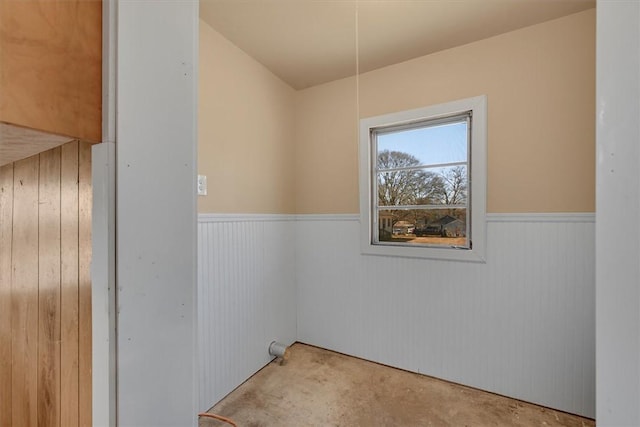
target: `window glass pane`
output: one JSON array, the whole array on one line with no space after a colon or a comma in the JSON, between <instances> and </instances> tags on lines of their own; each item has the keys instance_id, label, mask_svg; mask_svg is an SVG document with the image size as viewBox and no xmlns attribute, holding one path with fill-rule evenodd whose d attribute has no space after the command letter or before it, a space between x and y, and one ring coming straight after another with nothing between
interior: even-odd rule
<instances>
[{"instance_id":1,"label":"window glass pane","mask_svg":"<svg viewBox=\"0 0 640 427\"><path fill-rule=\"evenodd\" d=\"M377 173L378 206L425 205L436 204L440 204L443 199L444 189L444 182L440 175L440 170L431 171L423 168L415 170L387 172L381 172Z\"/></svg>"},{"instance_id":2,"label":"window glass pane","mask_svg":"<svg viewBox=\"0 0 640 427\"><path fill-rule=\"evenodd\" d=\"M386 242L430 246L453 247L469 247L467 235L467 210L463 208L444 208L442 209L408 210L390 210L382 209L377 212L378 218L378 241Z\"/></svg>"},{"instance_id":3,"label":"window glass pane","mask_svg":"<svg viewBox=\"0 0 640 427\"><path fill-rule=\"evenodd\" d=\"M465 205L468 201L468 176L466 164L448 167L432 168L426 168L404 171L382 172L377 173L378 206L382 207L389 206L438 205Z\"/></svg>"},{"instance_id":4,"label":"window glass pane","mask_svg":"<svg viewBox=\"0 0 640 427\"><path fill-rule=\"evenodd\" d=\"M447 167L426 169L426 173L430 173L435 177L432 181L434 187L432 199L434 200L433 204L454 205L464 205L468 203L468 169L466 165L458 165Z\"/></svg>"},{"instance_id":5,"label":"window glass pane","mask_svg":"<svg viewBox=\"0 0 640 427\"><path fill-rule=\"evenodd\" d=\"M435 125L414 129L400 130L396 132L382 133L377 135L378 170L401 167L461 162L467 162L467 122L465 121L439 125Z\"/></svg>"},{"instance_id":6,"label":"window glass pane","mask_svg":"<svg viewBox=\"0 0 640 427\"><path fill-rule=\"evenodd\" d=\"M360 124L360 219L362 253L368 254L484 262L486 225L484 221L486 210L486 95L421 108L361 119Z\"/></svg>"}]
</instances>

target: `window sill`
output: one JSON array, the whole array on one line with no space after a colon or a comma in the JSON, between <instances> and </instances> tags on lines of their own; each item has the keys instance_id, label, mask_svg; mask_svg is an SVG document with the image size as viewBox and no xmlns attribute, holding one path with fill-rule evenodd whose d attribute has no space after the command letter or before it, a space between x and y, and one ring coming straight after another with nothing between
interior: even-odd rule
<instances>
[{"instance_id":1,"label":"window sill","mask_svg":"<svg viewBox=\"0 0 640 427\"><path fill-rule=\"evenodd\" d=\"M394 257L415 258L438 260L467 262L486 263L484 247L476 247L475 243L473 249L465 249L441 247L413 247L378 244L373 244L368 241L362 242L361 251L363 255L368 255Z\"/></svg>"}]
</instances>

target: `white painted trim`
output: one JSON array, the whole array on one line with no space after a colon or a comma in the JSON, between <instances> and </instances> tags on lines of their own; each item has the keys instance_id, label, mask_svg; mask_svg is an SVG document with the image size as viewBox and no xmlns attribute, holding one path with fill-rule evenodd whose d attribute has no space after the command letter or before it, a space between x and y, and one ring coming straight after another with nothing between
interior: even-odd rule
<instances>
[{"instance_id":1,"label":"white painted trim","mask_svg":"<svg viewBox=\"0 0 640 427\"><path fill-rule=\"evenodd\" d=\"M296 220L299 221L360 221L360 214L300 214L296 216Z\"/></svg>"},{"instance_id":2,"label":"white painted trim","mask_svg":"<svg viewBox=\"0 0 640 427\"><path fill-rule=\"evenodd\" d=\"M92 149L92 189L93 193L91 278L92 282L92 422L94 426L115 426L117 418L117 368L116 305L115 236L116 232L115 215L116 99L117 18L117 1L104 1L102 5L102 144L95 145Z\"/></svg>"},{"instance_id":3,"label":"white painted trim","mask_svg":"<svg viewBox=\"0 0 640 427\"><path fill-rule=\"evenodd\" d=\"M198 131L199 127L198 123L199 89L199 63L200 37L199 0L191 0L197 2L196 7L191 8L191 17L192 21L191 32L192 41L191 45L192 49L191 56L193 62L191 72L193 76L192 83L193 103L192 124L195 133L192 139L192 157L194 164L192 172L192 191L193 197L191 201L192 224L193 246L192 270L195 275L195 290L192 294L191 302L193 307L192 326L191 330L192 338L192 412L195 416L199 411L199 389L200 369L198 357L200 348L200 344L198 340L198 327L199 323L198 318L198 247L198 224L197 219L198 215L197 186L198 140ZM199 426L199 421L196 415L192 420L192 426Z\"/></svg>"},{"instance_id":4,"label":"white painted trim","mask_svg":"<svg viewBox=\"0 0 640 427\"><path fill-rule=\"evenodd\" d=\"M225 214L210 214L207 213L198 215L198 223L236 222L259 221L360 221L360 214L355 214L245 214L241 213L237 214L233 213ZM595 213L583 212L576 213L568 212L562 212L558 213L490 213L486 214L486 223L493 223L512 222L561 223L595 223Z\"/></svg>"},{"instance_id":5,"label":"white painted trim","mask_svg":"<svg viewBox=\"0 0 640 427\"><path fill-rule=\"evenodd\" d=\"M404 111L361 119L359 129L359 177L360 225L361 229L360 238L361 250L362 254L414 258L420 258L485 263L486 243L486 217L487 133L487 95L473 97L411 110ZM373 177L371 164L373 156L370 138L372 129L451 115L465 112L473 110L473 122L471 127L470 168L471 223L473 248L467 249L456 249L441 247L432 247L400 245L394 246L373 243L372 216L375 203L372 199L371 193Z\"/></svg>"},{"instance_id":6,"label":"white painted trim","mask_svg":"<svg viewBox=\"0 0 640 427\"><path fill-rule=\"evenodd\" d=\"M117 377L116 366L116 328L115 265L115 145L112 141L92 146L92 174L93 192L91 277L92 299L92 411L93 425L99 427L116 425L116 381Z\"/></svg>"},{"instance_id":7,"label":"white painted trim","mask_svg":"<svg viewBox=\"0 0 640 427\"><path fill-rule=\"evenodd\" d=\"M568 222L575 223L585 223L583 222L595 223L595 213L492 213L486 215L487 222L535 222L564 223Z\"/></svg>"},{"instance_id":8,"label":"white painted trim","mask_svg":"<svg viewBox=\"0 0 640 427\"><path fill-rule=\"evenodd\" d=\"M252 214L240 213L238 214L206 213L204 214L198 214L198 223L212 223L235 222L256 222L260 221L264 222L271 221L296 221L296 215L288 214Z\"/></svg>"},{"instance_id":9,"label":"white painted trim","mask_svg":"<svg viewBox=\"0 0 640 427\"><path fill-rule=\"evenodd\" d=\"M116 26L118 1L104 1L102 9L102 24L103 28L102 53L102 142L115 142L116 138L116 68L117 46L117 30Z\"/></svg>"}]
</instances>

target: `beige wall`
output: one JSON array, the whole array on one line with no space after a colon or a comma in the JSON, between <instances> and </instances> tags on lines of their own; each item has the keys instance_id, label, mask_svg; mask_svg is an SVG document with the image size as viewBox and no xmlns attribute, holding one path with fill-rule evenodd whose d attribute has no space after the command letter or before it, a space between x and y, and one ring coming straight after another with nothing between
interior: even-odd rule
<instances>
[{"instance_id":1,"label":"beige wall","mask_svg":"<svg viewBox=\"0 0 640 427\"><path fill-rule=\"evenodd\" d=\"M391 66L362 75L359 84L359 115L366 117L484 94L488 95L488 171L487 212L594 212L595 176L595 8L570 16ZM358 213L357 133L355 79L350 78L300 91L296 94L297 119L296 124L296 212L301 213Z\"/></svg>"},{"instance_id":2,"label":"beige wall","mask_svg":"<svg viewBox=\"0 0 640 427\"><path fill-rule=\"evenodd\" d=\"M347 78L297 92L296 114L296 213L357 213L359 204L358 188L358 124L356 104L357 99L355 78Z\"/></svg>"},{"instance_id":3,"label":"beige wall","mask_svg":"<svg viewBox=\"0 0 640 427\"><path fill-rule=\"evenodd\" d=\"M199 173L208 176L209 196L199 197L199 213L358 213L358 116L366 117L484 94L488 95L488 173L487 212L594 212L595 184L595 8L584 12L377 70L360 76L358 96L355 78L348 78L296 92L201 21L200 29Z\"/></svg>"},{"instance_id":4,"label":"beige wall","mask_svg":"<svg viewBox=\"0 0 640 427\"><path fill-rule=\"evenodd\" d=\"M294 213L294 199L294 91L265 68L225 39L200 19L199 114L198 174L208 175L208 195L199 197L199 213Z\"/></svg>"}]
</instances>

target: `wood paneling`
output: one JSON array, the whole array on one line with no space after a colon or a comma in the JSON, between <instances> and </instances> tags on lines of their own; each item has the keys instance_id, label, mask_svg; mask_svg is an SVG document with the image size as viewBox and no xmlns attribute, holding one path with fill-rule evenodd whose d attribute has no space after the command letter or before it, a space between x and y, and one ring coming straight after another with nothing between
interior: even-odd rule
<instances>
[{"instance_id":1,"label":"wood paneling","mask_svg":"<svg viewBox=\"0 0 640 427\"><path fill-rule=\"evenodd\" d=\"M91 144L73 142L0 168L0 303L0 426L91 426L91 293L90 270L91 248Z\"/></svg>"},{"instance_id":2,"label":"wood paneling","mask_svg":"<svg viewBox=\"0 0 640 427\"><path fill-rule=\"evenodd\" d=\"M13 199L13 165L0 167L0 426L7 426L11 424L12 414L12 401L11 397L12 371L11 294L11 266Z\"/></svg>"},{"instance_id":3,"label":"wood paneling","mask_svg":"<svg viewBox=\"0 0 640 427\"><path fill-rule=\"evenodd\" d=\"M78 260L79 256L78 233L78 215L66 215L62 218L61 227L61 374L61 388L64 399L61 406L61 426L77 427L79 422L79 375L78 366L79 350L78 331L79 327L78 312ZM78 210L78 141L62 146L61 179L61 210L73 212Z\"/></svg>"},{"instance_id":4,"label":"wood paneling","mask_svg":"<svg viewBox=\"0 0 640 427\"><path fill-rule=\"evenodd\" d=\"M38 180L39 158L35 156L15 163L14 170L14 202L12 258L12 410L12 425L17 426L31 426L37 424L38 326Z\"/></svg>"},{"instance_id":5,"label":"wood paneling","mask_svg":"<svg viewBox=\"0 0 640 427\"><path fill-rule=\"evenodd\" d=\"M90 274L91 252L91 211L92 201L91 178L91 147L87 144L80 144L79 151L79 183L78 187L79 197L78 222L79 238L78 242L79 254L79 371L79 385L79 418L80 426L92 426L91 414L92 396L91 368L92 357L91 352L92 329L91 316L91 279Z\"/></svg>"},{"instance_id":6,"label":"wood paneling","mask_svg":"<svg viewBox=\"0 0 640 427\"><path fill-rule=\"evenodd\" d=\"M38 327L38 425L60 426L60 263L60 224L61 220L60 199L61 190L60 181L60 147L40 154L39 204L38 215L39 252L38 257L39 262Z\"/></svg>"},{"instance_id":7,"label":"wood paneling","mask_svg":"<svg viewBox=\"0 0 640 427\"><path fill-rule=\"evenodd\" d=\"M100 0L38 0L22 1L0 0L0 104L0 121L97 142L101 140L101 106L102 4Z\"/></svg>"}]
</instances>

